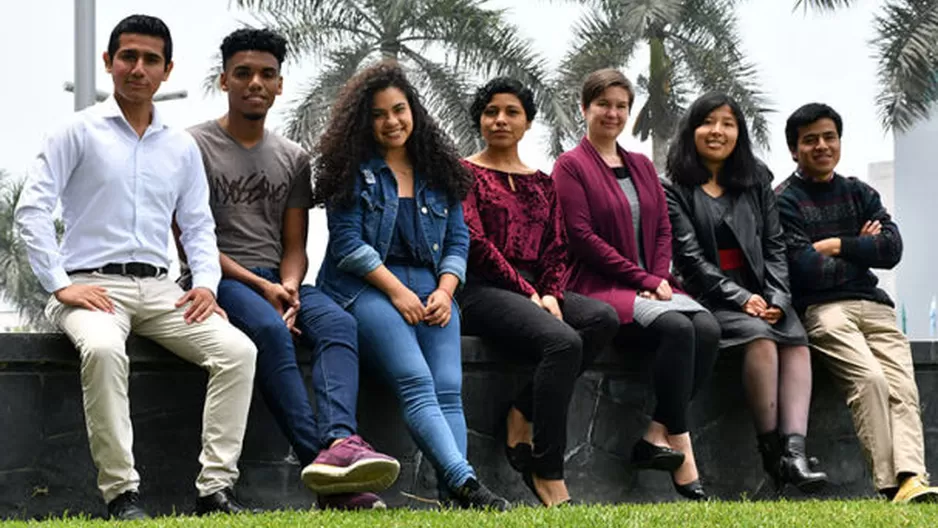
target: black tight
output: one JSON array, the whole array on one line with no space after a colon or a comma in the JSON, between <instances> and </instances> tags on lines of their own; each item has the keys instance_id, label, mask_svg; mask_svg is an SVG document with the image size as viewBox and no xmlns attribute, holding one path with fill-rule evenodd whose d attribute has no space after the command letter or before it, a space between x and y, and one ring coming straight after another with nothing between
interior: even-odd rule
<instances>
[{"instance_id":1,"label":"black tight","mask_svg":"<svg viewBox=\"0 0 938 528\"><path fill-rule=\"evenodd\" d=\"M656 319L647 329L653 332L658 343L653 371L657 405L652 419L666 426L669 435L688 433L687 412L690 401L709 378L717 356L720 328L714 316L708 312L683 313L677 312L667 312Z\"/></svg>"}]
</instances>

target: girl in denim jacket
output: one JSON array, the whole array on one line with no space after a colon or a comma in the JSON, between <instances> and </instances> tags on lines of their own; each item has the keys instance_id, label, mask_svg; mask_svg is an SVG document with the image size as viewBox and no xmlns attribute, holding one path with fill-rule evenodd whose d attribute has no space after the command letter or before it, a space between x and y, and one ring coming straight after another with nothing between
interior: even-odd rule
<instances>
[{"instance_id":1,"label":"girl in denim jacket","mask_svg":"<svg viewBox=\"0 0 938 528\"><path fill-rule=\"evenodd\" d=\"M399 397L406 424L418 445L436 468L443 498L463 507L506 509L509 503L480 484L466 459L467 431L461 400L461 349L459 317L454 317L453 293L465 279L469 239L461 204L471 184L470 176L460 164L452 143L430 117L398 65L386 61L363 71L348 82L335 103L329 123L316 148L314 200L327 208L329 241L317 284L357 319L361 361L379 373Z\"/></svg>"}]
</instances>

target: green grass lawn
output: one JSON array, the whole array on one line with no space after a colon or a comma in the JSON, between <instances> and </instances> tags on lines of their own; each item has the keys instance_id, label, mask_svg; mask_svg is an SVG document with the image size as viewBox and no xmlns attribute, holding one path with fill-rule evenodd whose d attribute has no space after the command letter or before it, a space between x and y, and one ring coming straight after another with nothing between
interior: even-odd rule
<instances>
[{"instance_id":1,"label":"green grass lawn","mask_svg":"<svg viewBox=\"0 0 938 528\"><path fill-rule=\"evenodd\" d=\"M612 528L625 526L670 527L712 526L727 527L825 527L829 526L866 527L938 527L938 504L896 506L885 501L861 501L741 502L716 502L704 504L674 503L651 505L589 506L560 509L520 508L507 513L459 511L414 511L403 509L375 512L340 513L336 512L280 512L232 517L220 516L206 518L184 517L165 517L145 522L124 523L120 526L199 527L302 527L306 528L437 527L467 528L578 527ZM70 518L41 522L10 521L0 524L4 528L44 525L63 528L94 527L110 527L118 524L105 521Z\"/></svg>"}]
</instances>

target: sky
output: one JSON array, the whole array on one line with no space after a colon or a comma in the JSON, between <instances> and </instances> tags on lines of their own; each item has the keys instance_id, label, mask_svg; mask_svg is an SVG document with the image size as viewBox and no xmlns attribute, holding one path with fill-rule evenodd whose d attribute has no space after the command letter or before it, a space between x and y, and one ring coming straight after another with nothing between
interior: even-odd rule
<instances>
[{"instance_id":1,"label":"sky","mask_svg":"<svg viewBox=\"0 0 938 528\"><path fill-rule=\"evenodd\" d=\"M844 116L844 143L839 172L866 178L868 163L893 159L892 137L881 128L873 102L877 91L876 68L868 43L872 35L872 20L879 3L875 0L860 0L855 8L827 15L791 10L795 0L751 0L741 3L738 14L743 46L751 61L759 66L761 84L776 111L769 118L771 136L770 151L762 155L779 179L793 168L784 138L784 120L799 105L813 101L828 102ZM0 127L0 167L20 175L35 156L44 133L74 110L74 97L63 90L63 83L72 79L74 68L74 9L72 0L33 0L5 5L0 47L4 51L8 77L0 86L0 100L7 101L7 126ZM163 18L173 34L175 67L168 82L163 84L162 91L188 90L188 99L158 103L166 121L184 127L223 115L227 107L221 95L204 96L200 87L223 37L249 16L229 10L227 0L96 0L97 88L108 91L113 87L100 59L111 29L123 16L142 12ZM581 9L570 3L536 0L492 0L491 5L508 9L508 17L552 66L558 64L571 40L569 27ZM298 86L315 74L315 67L309 63L286 68L284 94L277 102L267 124L275 130L281 125ZM549 172L552 162L543 152L544 131L536 125L521 143L521 156L529 164ZM324 248L326 232L322 211L314 211L311 216L310 275L316 271ZM650 154L650 145L625 134L620 140L626 149ZM640 53L626 73L633 80L643 71L642 60L648 56Z\"/></svg>"}]
</instances>

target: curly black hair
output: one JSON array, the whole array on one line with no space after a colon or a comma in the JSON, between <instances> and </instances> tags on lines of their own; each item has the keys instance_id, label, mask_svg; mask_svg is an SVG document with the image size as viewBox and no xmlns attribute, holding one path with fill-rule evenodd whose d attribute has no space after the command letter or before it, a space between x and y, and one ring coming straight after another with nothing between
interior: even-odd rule
<instances>
[{"instance_id":1,"label":"curly black hair","mask_svg":"<svg viewBox=\"0 0 938 528\"><path fill-rule=\"evenodd\" d=\"M701 185L710 180L711 174L701 160L695 142L695 133L712 111L725 105L729 107L737 123L738 135L736 145L717 175L717 182L726 189L733 191L739 191L756 184L763 168L753 154L751 141L745 116L737 102L727 94L720 92L709 92L695 100L682 118L669 148L667 158L667 172L672 181L680 185L691 186Z\"/></svg>"},{"instance_id":2,"label":"curly black hair","mask_svg":"<svg viewBox=\"0 0 938 528\"><path fill-rule=\"evenodd\" d=\"M268 29L242 28L227 35L220 46L223 68L227 67L228 61L237 53L243 51L260 51L272 54L281 66L287 54L287 40L280 34Z\"/></svg>"},{"instance_id":3,"label":"curly black hair","mask_svg":"<svg viewBox=\"0 0 938 528\"><path fill-rule=\"evenodd\" d=\"M511 94L517 97L521 103L528 123L533 121L537 112L533 91L515 79L507 77L497 77L477 89L469 110L473 125L477 132L481 132L480 125L480 119L486 107L495 95L503 93Z\"/></svg>"},{"instance_id":4,"label":"curly black hair","mask_svg":"<svg viewBox=\"0 0 938 528\"><path fill-rule=\"evenodd\" d=\"M315 205L351 206L354 202L353 192L360 165L381 153L373 132L373 103L375 94L390 87L399 88L406 95L413 119L413 129L406 143L406 150L414 171L427 179L430 186L444 191L452 203L463 200L471 187L472 176L461 164L454 143L428 113L415 89L407 79L402 68L394 61L382 61L361 71L346 83L332 106L329 123L314 148L314 185L313 200Z\"/></svg>"}]
</instances>

